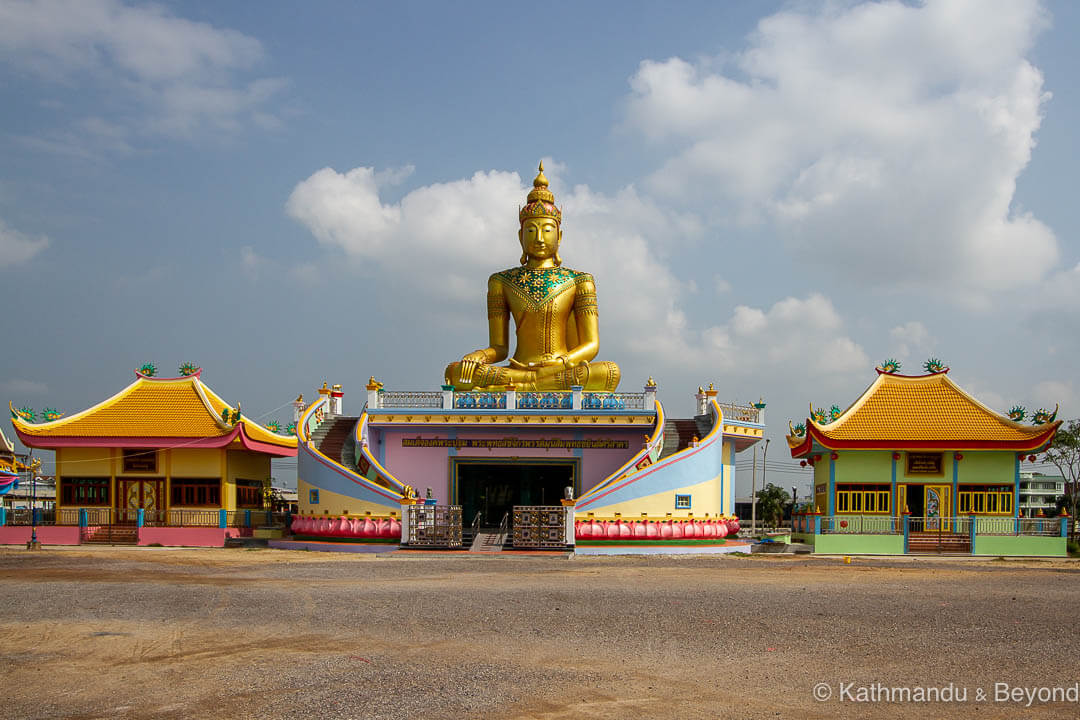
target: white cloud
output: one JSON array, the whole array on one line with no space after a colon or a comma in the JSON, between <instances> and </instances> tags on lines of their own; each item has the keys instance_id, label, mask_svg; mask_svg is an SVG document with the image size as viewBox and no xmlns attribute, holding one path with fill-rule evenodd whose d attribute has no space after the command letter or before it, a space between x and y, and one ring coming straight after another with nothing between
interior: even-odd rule
<instances>
[{"instance_id":1,"label":"white cloud","mask_svg":"<svg viewBox=\"0 0 1080 720\"><path fill-rule=\"evenodd\" d=\"M27 262L49 245L49 240L46 236L31 237L17 231L7 225L0 219L0 269Z\"/></svg>"},{"instance_id":2,"label":"white cloud","mask_svg":"<svg viewBox=\"0 0 1080 720\"><path fill-rule=\"evenodd\" d=\"M913 352L923 352L929 350L934 340L923 323L916 321L910 321L890 329L890 340L893 346L895 355L902 361L909 360Z\"/></svg>"},{"instance_id":3,"label":"white cloud","mask_svg":"<svg viewBox=\"0 0 1080 720\"><path fill-rule=\"evenodd\" d=\"M753 372L758 378L770 373L783 372L793 364L812 378L865 371L870 365L868 358L861 346L846 335L842 320L830 300L819 294L812 294L804 299L789 297L779 301L766 310L742 305L736 307L727 324L711 327L704 331L701 351L711 367L722 373L747 374Z\"/></svg>"},{"instance_id":4,"label":"white cloud","mask_svg":"<svg viewBox=\"0 0 1080 720\"><path fill-rule=\"evenodd\" d=\"M266 57L260 41L238 32L180 18L158 5L129 5L119 0L16 0L0 4L0 61L61 85L71 86L87 80L109 86L116 105L134 104L142 108L138 118L129 119L141 129L187 137L203 125L218 130L233 130L250 121L264 127L277 122L266 108L269 99L280 91L286 82L279 78L242 79ZM92 127L100 118L78 122L69 130L43 134L41 148L69 152L78 145L65 139L67 132L105 143L127 142L126 137L112 137L111 128Z\"/></svg>"},{"instance_id":5,"label":"white cloud","mask_svg":"<svg viewBox=\"0 0 1080 720\"><path fill-rule=\"evenodd\" d=\"M981 304L993 291L1034 285L1058 262L1058 243L1052 231L1037 219L1011 207L1017 177L1029 161L1046 99L1042 75L1024 56L1047 19L1036 2L996 2L826 4L820 12L784 11L762 20L733 62L671 60L643 62L632 79L626 124L672 152L672 158L650 177L649 187L674 201L711 204L722 218L769 222L801 261L819 263L843 275L845 281L891 288L938 288L967 304Z\"/></svg>"}]
</instances>

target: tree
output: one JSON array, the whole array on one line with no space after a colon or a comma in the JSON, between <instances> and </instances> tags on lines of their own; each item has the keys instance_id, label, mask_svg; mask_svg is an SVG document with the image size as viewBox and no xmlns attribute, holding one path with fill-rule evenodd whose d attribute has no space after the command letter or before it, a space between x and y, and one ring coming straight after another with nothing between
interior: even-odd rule
<instances>
[{"instance_id":1,"label":"tree","mask_svg":"<svg viewBox=\"0 0 1080 720\"><path fill-rule=\"evenodd\" d=\"M1072 419L1059 428L1054 439L1044 455L1045 459L1057 468L1064 480L1065 496L1065 506L1071 516L1070 520L1071 536L1076 541L1076 522L1080 497L1080 419Z\"/></svg>"},{"instance_id":2,"label":"tree","mask_svg":"<svg viewBox=\"0 0 1080 720\"><path fill-rule=\"evenodd\" d=\"M792 501L786 490L769 482L765 488L757 492L758 503L762 517L767 525L777 528L782 523L785 506Z\"/></svg>"}]
</instances>

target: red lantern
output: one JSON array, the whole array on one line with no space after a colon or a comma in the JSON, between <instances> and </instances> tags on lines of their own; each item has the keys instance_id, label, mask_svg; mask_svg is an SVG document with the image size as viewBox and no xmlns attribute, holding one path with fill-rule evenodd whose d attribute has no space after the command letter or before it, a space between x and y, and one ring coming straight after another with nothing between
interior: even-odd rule
<instances>
[{"instance_id":1,"label":"red lantern","mask_svg":"<svg viewBox=\"0 0 1080 720\"><path fill-rule=\"evenodd\" d=\"M964 456L960 453L955 453L954 457L956 461L962 461Z\"/></svg>"},{"instance_id":2,"label":"red lantern","mask_svg":"<svg viewBox=\"0 0 1080 720\"><path fill-rule=\"evenodd\" d=\"M807 466L807 462L806 460L802 460L801 462L800 460L800 466L804 468Z\"/></svg>"},{"instance_id":3,"label":"red lantern","mask_svg":"<svg viewBox=\"0 0 1080 720\"><path fill-rule=\"evenodd\" d=\"M1029 462L1035 463L1036 457L1035 455L1029 455L1028 458Z\"/></svg>"},{"instance_id":4,"label":"red lantern","mask_svg":"<svg viewBox=\"0 0 1080 720\"><path fill-rule=\"evenodd\" d=\"M819 454L817 454L813 456L815 461L820 461L822 458L823 457Z\"/></svg>"},{"instance_id":5,"label":"red lantern","mask_svg":"<svg viewBox=\"0 0 1080 720\"><path fill-rule=\"evenodd\" d=\"M893 452L892 455L892 459L895 460L899 460L901 456L902 455L898 452Z\"/></svg>"},{"instance_id":6,"label":"red lantern","mask_svg":"<svg viewBox=\"0 0 1080 720\"><path fill-rule=\"evenodd\" d=\"M838 453L834 452L832 454L831 452L830 458L835 461L836 460L839 458Z\"/></svg>"},{"instance_id":7,"label":"red lantern","mask_svg":"<svg viewBox=\"0 0 1080 720\"><path fill-rule=\"evenodd\" d=\"M845 528L848 526L848 522L845 520L841 520L839 524L841 528Z\"/></svg>"}]
</instances>

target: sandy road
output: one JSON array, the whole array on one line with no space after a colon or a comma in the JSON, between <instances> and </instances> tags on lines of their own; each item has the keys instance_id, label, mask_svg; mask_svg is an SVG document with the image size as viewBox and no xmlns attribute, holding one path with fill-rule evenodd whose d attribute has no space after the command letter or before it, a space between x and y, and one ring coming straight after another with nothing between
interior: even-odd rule
<instances>
[{"instance_id":1,"label":"sandy road","mask_svg":"<svg viewBox=\"0 0 1080 720\"><path fill-rule=\"evenodd\" d=\"M278 551L93 548L47 549L39 553L0 549L0 663L5 717L97 717L586 718L696 718L931 717L1078 717L1080 704L993 702L994 682L1020 687L1070 687L1080 680L1075 608L1080 597L1080 563L1050 562L839 561L784 557L708 558L379 557ZM967 689L965 703L839 702L842 682L852 690L873 685ZM822 703L811 694L823 682L833 696ZM988 700L975 700L978 689L991 692Z\"/></svg>"}]
</instances>

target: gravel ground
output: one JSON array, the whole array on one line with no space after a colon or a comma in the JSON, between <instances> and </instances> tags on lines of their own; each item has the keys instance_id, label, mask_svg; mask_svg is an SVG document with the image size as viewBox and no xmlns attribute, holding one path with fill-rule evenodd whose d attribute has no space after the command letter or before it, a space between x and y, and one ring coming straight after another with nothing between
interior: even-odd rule
<instances>
[{"instance_id":1,"label":"gravel ground","mask_svg":"<svg viewBox=\"0 0 1080 720\"><path fill-rule=\"evenodd\" d=\"M182 550L147 548L48 548L38 553L0 548L0 711L5 717L148 718L212 717L401 718L760 718L877 717L1079 717L1077 702L994 702L995 682L1022 688L1073 687L1080 679L1076 609L1080 563L857 559L851 566L834 559L763 557L591 558L417 555L380 557L266 550ZM841 683L850 683L849 696L870 685L966 689L966 702L840 702ZM812 693L823 682L833 697L819 702Z\"/></svg>"}]
</instances>

